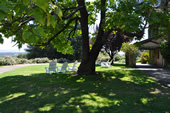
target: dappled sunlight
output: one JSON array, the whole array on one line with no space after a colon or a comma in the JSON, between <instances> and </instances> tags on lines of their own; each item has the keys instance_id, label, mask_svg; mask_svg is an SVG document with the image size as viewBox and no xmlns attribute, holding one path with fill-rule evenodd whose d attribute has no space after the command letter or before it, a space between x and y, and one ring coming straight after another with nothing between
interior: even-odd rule
<instances>
[{"instance_id":1,"label":"dappled sunlight","mask_svg":"<svg viewBox=\"0 0 170 113\"><path fill-rule=\"evenodd\" d=\"M162 92L158 89L156 88L155 87L153 91L150 91L150 94L160 94Z\"/></svg>"},{"instance_id":2,"label":"dappled sunlight","mask_svg":"<svg viewBox=\"0 0 170 113\"><path fill-rule=\"evenodd\" d=\"M155 99L151 98L144 97L146 98L141 98L140 101L144 104L148 104Z\"/></svg>"},{"instance_id":3,"label":"dappled sunlight","mask_svg":"<svg viewBox=\"0 0 170 113\"><path fill-rule=\"evenodd\" d=\"M55 108L55 104L47 104L42 107L38 108L39 111L50 111L54 106Z\"/></svg>"},{"instance_id":4,"label":"dappled sunlight","mask_svg":"<svg viewBox=\"0 0 170 113\"><path fill-rule=\"evenodd\" d=\"M170 111L170 108L168 108L168 104L170 100L170 95L169 89L166 88L157 83L156 81L144 74L139 71L135 70L123 69L112 69L114 70L107 69L102 72L103 68L98 75L92 75L72 76L66 73L54 74L50 75L45 73L41 70L40 73L34 74L30 72L28 74L31 76L17 75L13 75L9 76L7 72L4 77L0 78L0 108L2 113L11 112L29 112L27 113L36 112L60 112L62 113L67 112L80 113L97 112L95 113L101 112L110 113L114 111L117 112L132 112L136 111L143 112L149 112ZM23 68L26 70L28 68Z\"/></svg>"},{"instance_id":5,"label":"dappled sunlight","mask_svg":"<svg viewBox=\"0 0 170 113\"><path fill-rule=\"evenodd\" d=\"M156 80L152 79L154 78L149 77L143 73L142 73L138 70L132 70L122 69L120 70L104 71L103 74L104 77L107 77L107 79L112 79L110 80L115 79L117 79L115 78L122 80L120 81L124 81L127 82L125 81L131 82L135 84L145 84L152 83L156 83Z\"/></svg>"},{"instance_id":6,"label":"dappled sunlight","mask_svg":"<svg viewBox=\"0 0 170 113\"><path fill-rule=\"evenodd\" d=\"M77 79L76 82L84 82L85 80L85 78L81 77L79 78L81 79Z\"/></svg>"},{"instance_id":7,"label":"dappled sunlight","mask_svg":"<svg viewBox=\"0 0 170 113\"><path fill-rule=\"evenodd\" d=\"M66 104L62 105L63 109L67 109L69 107L79 107L79 109L83 108L84 107L88 107L89 112L99 112L98 109L98 108L102 108L114 106L119 106L119 105L122 101L123 100L113 99L109 99L105 97L100 96L95 93L88 93L90 94L86 94L76 97L74 97L70 98L70 99ZM74 103L78 103L80 105L78 105Z\"/></svg>"},{"instance_id":8,"label":"dappled sunlight","mask_svg":"<svg viewBox=\"0 0 170 113\"><path fill-rule=\"evenodd\" d=\"M28 97L32 98L35 98L36 96L37 95L33 94Z\"/></svg>"},{"instance_id":9,"label":"dappled sunlight","mask_svg":"<svg viewBox=\"0 0 170 113\"><path fill-rule=\"evenodd\" d=\"M1 98L0 99L0 104L2 104L4 102L8 101L19 98L20 97L26 95L26 93L22 92L17 92L19 93L14 93Z\"/></svg>"}]
</instances>

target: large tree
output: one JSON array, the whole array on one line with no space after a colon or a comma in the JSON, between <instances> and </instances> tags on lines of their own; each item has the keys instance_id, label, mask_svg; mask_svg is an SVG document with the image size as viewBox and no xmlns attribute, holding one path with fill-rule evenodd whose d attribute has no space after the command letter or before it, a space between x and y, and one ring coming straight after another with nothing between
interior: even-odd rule
<instances>
[{"instance_id":1,"label":"large tree","mask_svg":"<svg viewBox=\"0 0 170 113\"><path fill-rule=\"evenodd\" d=\"M95 73L95 62L103 44L111 32L118 32L127 36L131 37L135 37L139 39L143 36L144 30L147 26L148 22L151 25L155 24L159 25L166 27L162 31L159 36L166 35L169 22L168 17L168 0L162 0L162 5L156 5L160 3L155 0L97 0L93 2L87 2L84 0L0 0L0 32L7 38L12 37L14 42L20 47L24 44L27 43L34 45L38 45L45 46L52 43L59 52L65 53L73 53L70 40L71 38L81 34L82 36L82 61L78 69L78 74L88 74ZM97 37L92 47L93 48L89 48L89 26L95 23L97 18L97 14L101 14L100 15L99 31L97 33ZM79 22L81 26L81 30L75 30ZM2 35L0 37L0 42L3 43Z\"/></svg>"}]
</instances>

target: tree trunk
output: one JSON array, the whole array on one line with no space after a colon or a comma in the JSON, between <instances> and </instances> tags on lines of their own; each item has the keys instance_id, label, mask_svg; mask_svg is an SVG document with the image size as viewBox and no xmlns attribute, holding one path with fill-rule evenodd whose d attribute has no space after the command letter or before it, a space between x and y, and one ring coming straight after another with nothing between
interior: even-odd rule
<instances>
[{"instance_id":1,"label":"tree trunk","mask_svg":"<svg viewBox=\"0 0 170 113\"><path fill-rule=\"evenodd\" d=\"M82 39L83 43L82 50L82 61L78 69L78 73L79 75L88 74L94 74L95 72L95 63L99 53L103 44L103 42L111 31L110 31L105 34L103 30L102 25L106 22L104 21L105 17L105 12L106 12L105 8L105 4L106 0L101 0L101 4L102 4L101 6L103 7L101 11L101 18L99 26L99 31L95 42L92 48L92 50L89 49L89 40L88 23L88 15L85 5L85 1L83 0L77 0L77 2L79 6L83 6L84 7L80 9L80 13L81 17L80 21L82 33Z\"/></svg>"},{"instance_id":2,"label":"tree trunk","mask_svg":"<svg viewBox=\"0 0 170 113\"><path fill-rule=\"evenodd\" d=\"M129 54L127 53L125 53L125 58L126 66L129 66Z\"/></svg>"},{"instance_id":3,"label":"tree trunk","mask_svg":"<svg viewBox=\"0 0 170 113\"><path fill-rule=\"evenodd\" d=\"M89 55L89 59L85 62L82 61L78 69L78 73L79 75L88 74L95 74L96 70L95 69L95 63L98 55L100 51L99 49L97 52L96 50L94 54L94 52Z\"/></svg>"},{"instance_id":4,"label":"tree trunk","mask_svg":"<svg viewBox=\"0 0 170 113\"><path fill-rule=\"evenodd\" d=\"M105 33L101 35L98 35L96 41L93 46L91 51L89 53L88 60L84 61L82 61L78 69L78 73L79 75L86 74L94 74L96 72L95 67L95 63L101 49L104 41L104 39L105 41L112 30L109 30L111 31Z\"/></svg>"}]
</instances>

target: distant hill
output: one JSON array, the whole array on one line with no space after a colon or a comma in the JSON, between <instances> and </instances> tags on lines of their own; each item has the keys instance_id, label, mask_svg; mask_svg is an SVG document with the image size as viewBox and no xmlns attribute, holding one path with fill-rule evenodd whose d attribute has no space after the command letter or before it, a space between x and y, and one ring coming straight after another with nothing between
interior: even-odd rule
<instances>
[{"instance_id":1,"label":"distant hill","mask_svg":"<svg viewBox=\"0 0 170 113\"><path fill-rule=\"evenodd\" d=\"M21 54L25 54L27 52L0 52L0 58L5 57L3 56L8 56L17 57L17 55Z\"/></svg>"}]
</instances>

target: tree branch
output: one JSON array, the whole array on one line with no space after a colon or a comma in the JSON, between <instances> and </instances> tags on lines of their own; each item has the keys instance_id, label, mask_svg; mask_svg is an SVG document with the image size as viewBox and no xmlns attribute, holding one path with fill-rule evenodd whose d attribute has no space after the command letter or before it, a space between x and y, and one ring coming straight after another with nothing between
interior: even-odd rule
<instances>
[{"instance_id":1,"label":"tree branch","mask_svg":"<svg viewBox=\"0 0 170 113\"><path fill-rule=\"evenodd\" d=\"M77 17L73 17L75 18L70 19L66 25L58 32L53 36L45 43L39 44L40 45L45 46L49 44L50 44L50 43L54 38L55 40L56 35L57 36L62 32L69 26L71 22L75 20L79 20L81 18Z\"/></svg>"},{"instance_id":2,"label":"tree branch","mask_svg":"<svg viewBox=\"0 0 170 113\"><path fill-rule=\"evenodd\" d=\"M12 33L15 34L20 30L22 26L32 20L34 20L34 18L32 17L26 17L27 20L23 20L24 19L20 18L14 20L10 23L5 23L4 26L6 28L10 30L11 30ZM10 28L11 25L16 22L21 21L22 20L24 21L20 22L20 24L19 24L17 29L15 31Z\"/></svg>"},{"instance_id":3,"label":"tree branch","mask_svg":"<svg viewBox=\"0 0 170 113\"><path fill-rule=\"evenodd\" d=\"M77 28L78 20L76 20L74 28L71 30L68 36L68 41L70 38L70 36L73 31L72 39L74 35Z\"/></svg>"},{"instance_id":4,"label":"tree branch","mask_svg":"<svg viewBox=\"0 0 170 113\"><path fill-rule=\"evenodd\" d=\"M20 30L22 26L30 21L36 19L32 17L28 18L30 19L24 21L20 23L18 28L14 31L16 33Z\"/></svg>"},{"instance_id":5,"label":"tree branch","mask_svg":"<svg viewBox=\"0 0 170 113\"><path fill-rule=\"evenodd\" d=\"M63 20L70 18L71 16L75 14L78 10L82 8L84 6L78 6L80 7L76 7L76 9L71 13L65 17L62 17Z\"/></svg>"}]
</instances>

